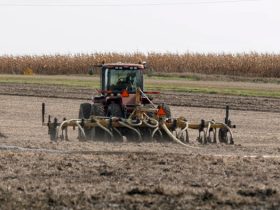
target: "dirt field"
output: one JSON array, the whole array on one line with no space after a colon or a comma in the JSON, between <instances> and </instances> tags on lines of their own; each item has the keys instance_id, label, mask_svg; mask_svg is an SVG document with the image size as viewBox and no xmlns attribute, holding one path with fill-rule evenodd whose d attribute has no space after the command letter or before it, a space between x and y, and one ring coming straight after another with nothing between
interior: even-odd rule
<instances>
[{"instance_id":1,"label":"dirt field","mask_svg":"<svg viewBox=\"0 0 280 210\"><path fill-rule=\"evenodd\" d=\"M280 99L264 97L249 97L235 96L212 94L184 93L174 92L164 92L159 95L153 95L155 103L165 102L171 105L176 106L198 107L211 108L223 108L227 105L236 110L243 110L273 112L280 112ZM4 84L0 84L0 95L9 95L32 96L41 97L64 98L69 98L86 100L90 100L92 95L96 94L94 90L85 88L72 88L63 86L47 85L25 84L12 84L14 83ZM243 86L247 88L269 90L275 91L279 90L280 85L265 83L265 84L238 82L231 82L229 87L238 87ZM196 84L200 87L207 87L207 85L213 85L214 81L198 81L194 82L190 81L191 85ZM225 88L228 83L224 82L220 82L214 86L220 88ZM61 79L61 76L56 78ZM82 79L88 79L87 77ZM72 76L71 78L76 78Z\"/></svg>"},{"instance_id":2,"label":"dirt field","mask_svg":"<svg viewBox=\"0 0 280 210\"><path fill-rule=\"evenodd\" d=\"M76 131L70 132L70 142L51 143L47 134L47 128L41 126L41 103L45 102L47 106L47 112L60 118L67 116L67 118L76 117L80 103L85 100L77 100L53 98L12 96L0 95L0 177L0 209L132 209L280 209L280 203L280 113L272 112L261 112L232 110L231 119L238 127L234 130L235 144L231 146L221 145L199 145L195 140L197 135L194 131L190 133L191 143L197 149L189 149L173 143L162 144L153 142L110 143L94 142L79 142L76 138ZM224 117L224 110L219 109L180 107L171 107L175 116L183 115L193 122L198 122L202 118L222 121Z\"/></svg>"}]
</instances>

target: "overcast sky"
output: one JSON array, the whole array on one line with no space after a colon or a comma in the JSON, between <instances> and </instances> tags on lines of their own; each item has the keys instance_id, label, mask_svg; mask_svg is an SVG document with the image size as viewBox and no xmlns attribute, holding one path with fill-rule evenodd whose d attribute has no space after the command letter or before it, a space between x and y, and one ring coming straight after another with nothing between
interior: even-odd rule
<instances>
[{"instance_id":1,"label":"overcast sky","mask_svg":"<svg viewBox=\"0 0 280 210\"><path fill-rule=\"evenodd\" d=\"M51 54L109 52L166 52L183 53L188 52L209 53L213 52L218 53L228 52L233 53L252 52L267 53L280 53L280 0L274 0L238 0L134 0L55 0L0 0L0 55L7 54Z\"/></svg>"}]
</instances>

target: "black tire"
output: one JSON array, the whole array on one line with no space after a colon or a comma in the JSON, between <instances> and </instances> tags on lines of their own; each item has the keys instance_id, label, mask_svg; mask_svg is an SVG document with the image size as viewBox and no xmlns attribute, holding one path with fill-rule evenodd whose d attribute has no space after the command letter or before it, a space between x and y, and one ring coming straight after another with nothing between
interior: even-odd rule
<instances>
[{"instance_id":1,"label":"black tire","mask_svg":"<svg viewBox=\"0 0 280 210\"><path fill-rule=\"evenodd\" d=\"M91 113L91 109L92 105L89 103L83 103L80 105L79 114L79 119L89 119Z\"/></svg>"},{"instance_id":2,"label":"black tire","mask_svg":"<svg viewBox=\"0 0 280 210\"><path fill-rule=\"evenodd\" d=\"M101 104L95 103L97 104L93 104L91 108L91 115L96 116L105 116L105 113L103 104Z\"/></svg>"},{"instance_id":3,"label":"black tire","mask_svg":"<svg viewBox=\"0 0 280 210\"><path fill-rule=\"evenodd\" d=\"M107 116L110 117L117 117L121 118L124 117L124 114L122 110L120 105L118 104L113 103L109 105L108 108ZM118 129L122 136L125 136L128 141L136 141L138 140L138 136L136 136L135 131L133 131L127 128L123 127ZM122 140L122 138L120 139L120 135L118 134L117 134L114 139L114 140ZM116 137L119 137L119 139L116 139ZM138 131L141 133L141 132L139 129Z\"/></svg>"},{"instance_id":4,"label":"black tire","mask_svg":"<svg viewBox=\"0 0 280 210\"><path fill-rule=\"evenodd\" d=\"M90 139L100 140L104 140L105 136L105 132L102 128L98 127L96 127L91 129L91 134ZM103 104L97 103L95 104L93 104L91 108L91 115L94 116L105 116L105 113Z\"/></svg>"},{"instance_id":5,"label":"black tire","mask_svg":"<svg viewBox=\"0 0 280 210\"><path fill-rule=\"evenodd\" d=\"M169 105L165 104L163 104L162 107L164 110L166 114L166 118L171 118L172 117L171 112Z\"/></svg>"},{"instance_id":6,"label":"black tire","mask_svg":"<svg viewBox=\"0 0 280 210\"><path fill-rule=\"evenodd\" d=\"M83 103L80 105L79 114L78 118L81 119L89 119L89 118L91 114L91 109L92 105L89 103ZM81 130L80 132L80 128L78 134L78 139L80 140L84 140L92 138L91 137L91 129L87 129L85 128L84 127L85 137L83 136ZM86 139L85 138L86 136Z\"/></svg>"},{"instance_id":7,"label":"black tire","mask_svg":"<svg viewBox=\"0 0 280 210\"><path fill-rule=\"evenodd\" d=\"M141 134L143 142L144 141L150 141L151 139L151 137L153 129L145 127L140 127L139 130Z\"/></svg>"},{"instance_id":8,"label":"black tire","mask_svg":"<svg viewBox=\"0 0 280 210\"><path fill-rule=\"evenodd\" d=\"M111 103L108 107L107 116L110 117L121 117L119 118L123 117L123 113L120 105L113 103Z\"/></svg>"},{"instance_id":9,"label":"black tire","mask_svg":"<svg viewBox=\"0 0 280 210\"><path fill-rule=\"evenodd\" d=\"M225 126L224 128L220 128L218 134L218 138L220 143L230 144L234 144L234 142L232 138L228 135L229 132L227 128Z\"/></svg>"}]
</instances>

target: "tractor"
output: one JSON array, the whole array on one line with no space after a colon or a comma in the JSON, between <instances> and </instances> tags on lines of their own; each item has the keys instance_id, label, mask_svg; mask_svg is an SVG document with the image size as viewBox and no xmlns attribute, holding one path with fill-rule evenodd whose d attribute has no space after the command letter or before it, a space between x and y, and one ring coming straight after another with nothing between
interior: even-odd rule
<instances>
[{"instance_id":1,"label":"tractor","mask_svg":"<svg viewBox=\"0 0 280 210\"><path fill-rule=\"evenodd\" d=\"M115 117L127 119L139 104L140 104L148 108L158 108L167 118L171 118L171 114L170 107L164 103L156 107L153 103L152 100L151 94L159 94L159 92L148 92L144 91L144 71L146 67L145 63L134 64L126 63L109 63L111 64L96 65L101 68L100 74L101 88L97 91L99 95L93 97L92 103L81 103L79 113L78 119L88 119L92 116ZM102 138L103 133L101 129L96 128L96 129L89 128L84 130L87 139L92 139L96 137ZM137 89L141 90L140 102L136 102L137 96ZM123 127L121 132L128 133L129 129ZM79 139L83 139L82 133L79 131ZM153 112L148 114L152 116ZM143 131L144 133L148 131Z\"/></svg>"}]
</instances>

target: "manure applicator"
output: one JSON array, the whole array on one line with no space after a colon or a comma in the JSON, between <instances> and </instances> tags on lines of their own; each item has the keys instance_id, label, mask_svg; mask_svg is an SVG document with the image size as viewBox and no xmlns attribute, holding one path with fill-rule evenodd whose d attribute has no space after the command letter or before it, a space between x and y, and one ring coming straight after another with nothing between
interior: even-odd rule
<instances>
[{"instance_id":1,"label":"manure applicator","mask_svg":"<svg viewBox=\"0 0 280 210\"><path fill-rule=\"evenodd\" d=\"M158 92L150 92L144 91L143 76L145 65L141 64L133 64L115 63L113 64L106 64L100 65L101 69L101 90L97 90L100 95L93 97L92 103L81 103L77 119L64 119L59 122L57 118L51 119L50 114L46 123L45 120L45 112L46 108L44 102L42 105L42 124L48 127L48 132L52 141L62 140L64 139L68 140L68 127L77 128L79 140L99 140L108 139L114 141L122 141L125 139L134 141L153 140L161 141L166 140L172 140L182 145L187 146L189 142L189 129L196 129L198 133L197 141L203 144L208 143L219 143L234 144L231 128L236 128L232 124L229 118L229 106L226 107L226 116L224 122L216 122L213 120L208 121L202 120L198 123L189 122L185 117L172 118L170 107L165 103L157 105L153 103L151 95L160 93Z\"/></svg>"}]
</instances>

